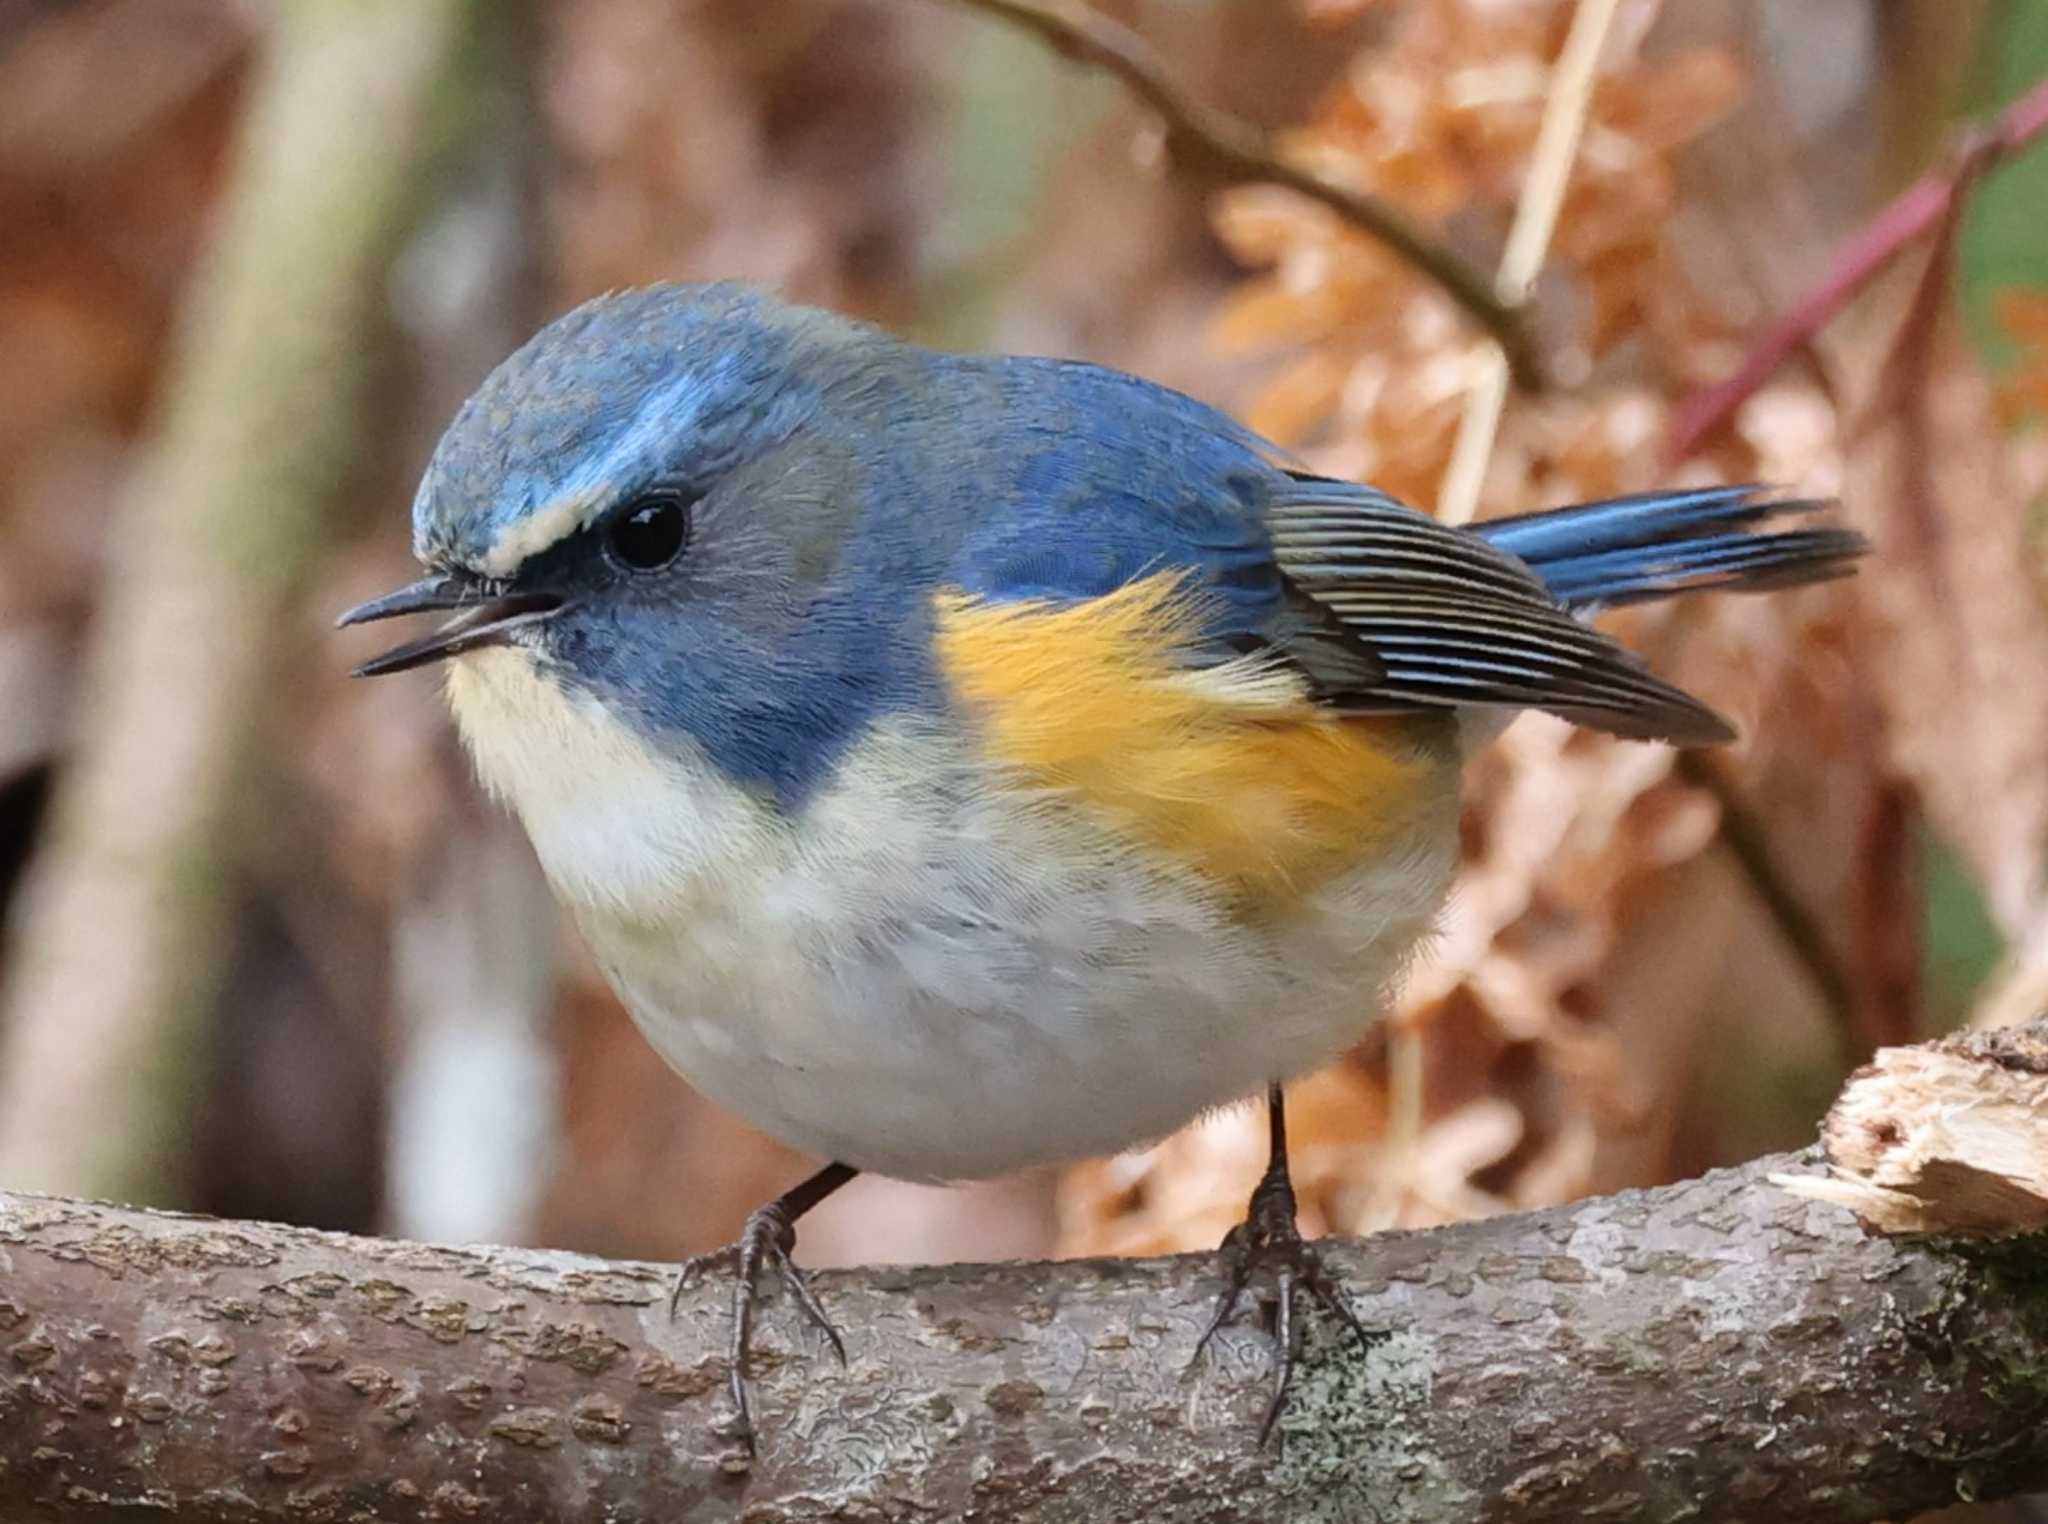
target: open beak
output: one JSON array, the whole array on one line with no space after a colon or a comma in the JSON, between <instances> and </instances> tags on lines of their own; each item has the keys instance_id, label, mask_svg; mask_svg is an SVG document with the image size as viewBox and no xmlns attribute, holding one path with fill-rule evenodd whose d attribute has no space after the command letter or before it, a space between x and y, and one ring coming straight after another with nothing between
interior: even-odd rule
<instances>
[{"instance_id":1,"label":"open beak","mask_svg":"<svg viewBox=\"0 0 2048 1524\"><path fill-rule=\"evenodd\" d=\"M486 646L502 643L517 631L542 623L562 609L566 600L554 593L526 591L493 595L457 576L434 575L349 610L337 619L337 629L415 613L455 610L457 615L433 633L398 646L354 668L352 676L364 677L404 671Z\"/></svg>"}]
</instances>

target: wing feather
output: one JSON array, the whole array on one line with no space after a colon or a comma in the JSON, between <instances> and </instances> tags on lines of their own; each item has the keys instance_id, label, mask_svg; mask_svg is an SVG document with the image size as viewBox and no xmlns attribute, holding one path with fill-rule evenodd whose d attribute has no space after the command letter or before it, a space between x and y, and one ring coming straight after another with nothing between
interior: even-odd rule
<instances>
[{"instance_id":1,"label":"wing feather","mask_svg":"<svg viewBox=\"0 0 2048 1524\"><path fill-rule=\"evenodd\" d=\"M1325 701L1354 713L1487 706L1540 708L1618 735L1691 744L1722 742L1734 734L1725 721L1689 694L1645 671L1633 656L1605 635L1580 622L1528 564L1476 534L1439 523L1368 488L1298 479L1267 511L1275 558L1288 583L1324 609L1373 659L1380 672L1367 683L1321 689ZM1586 567L1589 580L1605 569Z\"/></svg>"}]
</instances>

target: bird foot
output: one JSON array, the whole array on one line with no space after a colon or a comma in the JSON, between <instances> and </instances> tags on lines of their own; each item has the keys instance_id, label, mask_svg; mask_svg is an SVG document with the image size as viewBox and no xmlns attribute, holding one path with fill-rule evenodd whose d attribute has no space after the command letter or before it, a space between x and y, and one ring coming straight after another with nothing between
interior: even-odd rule
<instances>
[{"instance_id":1,"label":"bird foot","mask_svg":"<svg viewBox=\"0 0 2048 1524\"><path fill-rule=\"evenodd\" d=\"M1294 1307L1296 1294L1305 1291L1349 1326L1366 1354L1388 1334L1383 1330L1368 1330L1358 1319L1312 1245L1298 1231L1295 1195L1286 1174L1269 1172L1252 1194L1246 1218L1226 1236L1220 1248L1229 1261L1230 1281L1197 1345L1192 1359L1199 1360L1217 1331L1230 1319L1255 1276L1271 1287L1259 1300L1271 1308L1276 1355L1275 1384L1258 1432L1261 1447L1270 1442L1284 1408L1295 1365Z\"/></svg>"},{"instance_id":2,"label":"bird foot","mask_svg":"<svg viewBox=\"0 0 2048 1524\"><path fill-rule=\"evenodd\" d=\"M791 1258L796 1242L794 1214L786 1197L769 1203L751 1213L737 1241L711 1258L730 1259L736 1265L733 1286L733 1332L729 1350L728 1387L735 1414L725 1431L742 1445L749 1456L755 1453L755 1431L750 1408L747 1377L755 1310L763 1294L768 1272L780 1278L810 1322L824 1334L840 1364L847 1362L843 1339L804 1275ZM694 1280L697 1260L680 1271L670 1298L670 1317L675 1316L684 1288Z\"/></svg>"}]
</instances>

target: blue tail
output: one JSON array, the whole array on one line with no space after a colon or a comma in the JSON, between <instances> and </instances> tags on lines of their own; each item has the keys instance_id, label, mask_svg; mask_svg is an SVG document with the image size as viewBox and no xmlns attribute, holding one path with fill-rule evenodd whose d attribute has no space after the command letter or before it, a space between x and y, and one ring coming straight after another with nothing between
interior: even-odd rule
<instances>
[{"instance_id":1,"label":"blue tail","mask_svg":"<svg viewBox=\"0 0 2048 1524\"><path fill-rule=\"evenodd\" d=\"M1820 511L1832 505L1821 500L1772 497L1767 489L1746 485L1636 495L1473 524L1472 531L1531 566L1560 603L1577 610L1618 606L1703 590L1757 591L1825 580L1847 574L1869 547L1863 536L1853 531L1818 527L1757 534L1750 527L1768 519Z\"/></svg>"}]
</instances>

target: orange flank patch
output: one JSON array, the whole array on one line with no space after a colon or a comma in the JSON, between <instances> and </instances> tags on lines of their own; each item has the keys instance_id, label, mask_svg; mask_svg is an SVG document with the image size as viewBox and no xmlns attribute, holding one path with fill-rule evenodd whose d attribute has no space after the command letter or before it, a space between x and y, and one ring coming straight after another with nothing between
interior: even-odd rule
<instances>
[{"instance_id":1,"label":"orange flank patch","mask_svg":"<svg viewBox=\"0 0 2048 1524\"><path fill-rule=\"evenodd\" d=\"M1038 782L1089 802L1131 837L1152 843L1253 904L1290 902L1361 862L1424 799L1434 767L1414 722L1398 718L1342 718L1313 702L1295 674L1254 656L1191 672L1178 657L1199 630L1199 615L1175 574L1144 579L1085 603L989 602L949 593L938 598L937 651L950 683L979 715L994 756Z\"/></svg>"}]
</instances>

